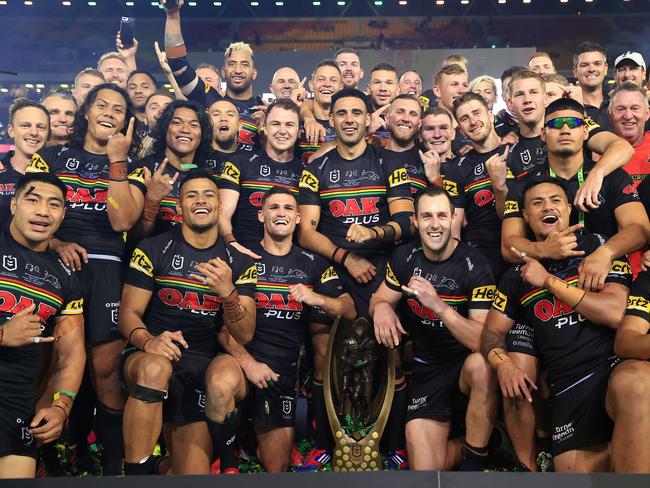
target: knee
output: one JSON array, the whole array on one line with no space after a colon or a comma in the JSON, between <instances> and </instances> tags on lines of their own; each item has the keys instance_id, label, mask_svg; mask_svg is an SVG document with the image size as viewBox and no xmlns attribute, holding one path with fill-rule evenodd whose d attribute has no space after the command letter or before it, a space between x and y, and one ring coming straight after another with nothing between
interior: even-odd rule
<instances>
[{"instance_id":1,"label":"knee","mask_svg":"<svg viewBox=\"0 0 650 488\"><path fill-rule=\"evenodd\" d=\"M234 399L239 385L239 380L234 378L233 375L227 374L220 374L216 374L210 375L206 380L206 392L208 404L213 407L221 407L228 403Z\"/></svg>"},{"instance_id":2,"label":"knee","mask_svg":"<svg viewBox=\"0 0 650 488\"><path fill-rule=\"evenodd\" d=\"M279 459L268 456L267 459L264 459L263 463L265 471L269 473L280 473L288 471L289 463L288 459L284 460L285 459Z\"/></svg>"},{"instance_id":3,"label":"knee","mask_svg":"<svg viewBox=\"0 0 650 488\"><path fill-rule=\"evenodd\" d=\"M480 353L473 353L465 361L464 367L471 389L484 392L493 391L496 389L496 375L494 371Z\"/></svg>"},{"instance_id":4,"label":"knee","mask_svg":"<svg viewBox=\"0 0 650 488\"><path fill-rule=\"evenodd\" d=\"M173 370L171 363L164 357L155 355L151 355L152 357L143 362L137 372L137 378L136 383L149 388L166 389L169 383Z\"/></svg>"},{"instance_id":5,"label":"knee","mask_svg":"<svg viewBox=\"0 0 650 488\"><path fill-rule=\"evenodd\" d=\"M609 381L608 390L608 394L616 406L617 410L624 410L630 408L637 410L640 405L650 405L650 369L646 367L646 363L642 363L639 361L626 361L617 367L612 374Z\"/></svg>"}]
</instances>

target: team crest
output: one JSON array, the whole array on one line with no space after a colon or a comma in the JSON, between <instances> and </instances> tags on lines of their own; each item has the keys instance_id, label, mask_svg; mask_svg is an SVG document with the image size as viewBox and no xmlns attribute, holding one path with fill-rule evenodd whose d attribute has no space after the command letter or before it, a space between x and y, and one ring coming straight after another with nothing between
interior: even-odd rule
<instances>
[{"instance_id":1,"label":"team crest","mask_svg":"<svg viewBox=\"0 0 650 488\"><path fill-rule=\"evenodd\" d=\"M413 271L413 276L421 276L422 274L422 272L421 268L417 267L415 267Z\"/></svg>"},{"instance_id":2,"label":"team crest","mask_svg":"<svg viewBox=\"0 0 650 488\"><path fill-rule=\"evenodd\" d=\"M111 310L111 321L115 324L117 325L118 324L119 314L119 309L114 308L114 309Z\"/></svg>"},{"instance_id":3,"label":"team crest","mask_svg":"<svg viewBox=\"0 0 650 488\"><path fill-rule=\"evenodd\" d=\"M258 275L264 275L265 273L265 264L263 263L256 263L256 267Z\"/></svg>"},{"instance_id":4,"label":"team crest","mask_svg":"<svg viewBox=\"0 0 650 488\"><path fill-rule=\"evenodd\" d=\"M530 163L532 158L531 157L530 151L527 149L521 153L520 154L521 159L522 163L527 164L529 164Z\"/></svg>"},{"instance_id":5,"label":"team crest","mask_svg":"<svg viewBox=\"0 0 650 488\"><path fill-rule=\"evenodd\" d=\"M17 268L17 258L13 256L9 255L3 255L3 259L2 262L3 268L7 270L8 271L15 271Z\"/></svg>"},{"instance_id":6,"label":"team crest","mask_svg":"<svg viewBox=\"0 0 650 488\"><path fill-rule=\"evenodd\" d=\"M271 170L270 166L264 164L260 166L260 174L261 176L266 177L270 175Z\"/></svg>"},{"instance_id":7,"label":"team crest","mask_svg":"<svg viewBox=\"0 0 650 488\"><path fill-rule=\"evenodd\" d=\"M291 401L289 400L283 400L282 405L282 410L284 414L289 415L291 412Z\"/></svg>"},{"instance_id":8,"label":"team crest","mask_svg":"<svg viewBox=\"0 0 650 488\"><path fill-rule=\"evenodd\" d=\"M69 158L66 163L66 168L71 171L74 171L78 169L80 162L77 160L73 158Z\"/></svg>"},{"instance_id":9,"label":"team crest","mask_svg":"<svg viewBox=\"0 0 650 488\"><path fill-rule=\"evenodd\" d=\"M178 270L182 269L184 262L184 257L179 255L174 255L172 262L172 266L174 270Z\"/></svg>"},{"instance_id":10,"label":"team crest","mask_svg":"<svg viewBox=\"0 0 650 488\"><path fill-rule=\"evenodd\" d=\"M330 180L332 183L336 183L339 181L340 177L340 170L337 169L337 170L330 171Z\"/></svg>"}]
</instances>

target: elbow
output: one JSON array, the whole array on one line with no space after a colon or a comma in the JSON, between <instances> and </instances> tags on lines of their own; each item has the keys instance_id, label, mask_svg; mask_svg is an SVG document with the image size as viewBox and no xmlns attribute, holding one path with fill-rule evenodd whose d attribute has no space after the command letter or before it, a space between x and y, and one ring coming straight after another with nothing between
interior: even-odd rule
<instances>
[{"instance_id":1,"label":"elbow","mask_svg":"<svg viewBox=\"0 0 650 488\"><path fill-rule=\"evenodd\" d=\"M510 248L510 244L506 238L502 236L501 245L501 253L504 260L512 264L519 264L519 258L512 252Z\"/></svg>"},{"instance_id":2,"label":"elbow","mask_svg":"<svg viewBox=\"0 0 650 488\"><path fill-rule=\"evenodd\" d=\"M133 217L117 216L113 215L111 219L111 216L109 212L109 219L111 227L115 232L127 232L131 230L135 225L139 217Z\"/></svg>"}]
</instances>

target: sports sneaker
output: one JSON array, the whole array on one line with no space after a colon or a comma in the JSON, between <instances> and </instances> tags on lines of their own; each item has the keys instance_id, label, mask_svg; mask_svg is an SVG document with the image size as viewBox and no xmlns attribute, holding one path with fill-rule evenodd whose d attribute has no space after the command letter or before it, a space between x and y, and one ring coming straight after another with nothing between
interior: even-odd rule
<instances>
[{"instance_id":1,"label":"sports sneaker","mask_svg":"<svg viewBox=\"0 0 650 488\"><path fill-rule=\"evenodd\" d=\"M298 472L303 472L314 471L322 469L326 465L331 462L332 458L332 451L313 448L302 465L297 467L296 470Z\"/></svg>"},{"instance_id":2,"label":"sports sneaker","mask_svg":"<svg viewBox=\"0 0 650 488\"><path fill-rule=\"evenodd\" d=\"M390 451L387 456L387 466L389 470L409 470L408 461L408 456L406 450L398 450L396 451Z\"/></svg>"}]
</instances>

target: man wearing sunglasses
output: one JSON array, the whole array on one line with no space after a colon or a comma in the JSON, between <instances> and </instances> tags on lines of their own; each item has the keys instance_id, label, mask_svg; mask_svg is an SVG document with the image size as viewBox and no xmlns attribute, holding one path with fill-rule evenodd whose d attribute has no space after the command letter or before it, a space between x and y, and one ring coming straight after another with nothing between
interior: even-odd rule
<instances>
[{"instance_id":1,"label":"man wearing sunglasses","mask_svg":"<svg viewBox=\"0 0 650 488\"><path fill-rule=\"evenodd\" d=\"M522 188L531 179L546 175L563 179L568 185L570 201L574 199L576 192L595 165L593 161L584 157L583 144L588 135L584 107L573 99L562 98L555 101L546 108L545 123L541 136L547 147L548 159L544 164L532 170L510 189L505 205L504 216L504 231L502 235L502 252L521 263L521 258L510 250L511 245L535 259L551 259L558 260L584 254L576 249L576 231L585 228L590 232L601 234L609 238L606 244L585 258L580 269L578 286L586 290L601 290L613 260L643 247L646 243L650 224L645 210L640 202L631 179L623 169L617 169L603 179L603 184L598 196L600 206L585 212L573 206L571 214L571 224L566 230L551 232L544 241L533 242L525 238L525 223L521 209Z\"/></svg>"}]
</instances>

